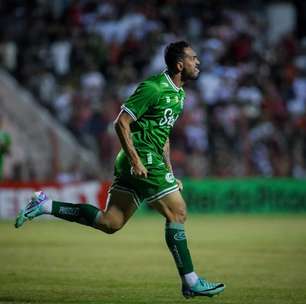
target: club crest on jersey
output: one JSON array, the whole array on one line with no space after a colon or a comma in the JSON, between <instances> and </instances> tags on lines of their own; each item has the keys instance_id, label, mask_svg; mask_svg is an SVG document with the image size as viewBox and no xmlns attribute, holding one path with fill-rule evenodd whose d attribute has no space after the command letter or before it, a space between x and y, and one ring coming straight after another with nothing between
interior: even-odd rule
<instances>
[{"instance_id":1,"label":"club crest on jersey","mask_svg":"<svg viewBox=\"0 0 306 304\"><path fill-rule=\"evenodd\" d=\"M163 119L162 117L159 123L160 126L164 126L164 125L168 127L173 127L174 125L174 124L178 118L179 115L174 113L173 114L173 110L169 108L167 108L166 110L165 108Z\"/></svg>"},{"instance_id":2,"label":"club crest on jersey","mask_svg":"<svg viewBox=\"0 0 306 304\"><path fill-rule=\"evenodd\" d=\"M175 180L175 178L173 174L171 173L167 173L165 176L165 180L169 183L173 183Z\"/></svg>"}]
</instances>

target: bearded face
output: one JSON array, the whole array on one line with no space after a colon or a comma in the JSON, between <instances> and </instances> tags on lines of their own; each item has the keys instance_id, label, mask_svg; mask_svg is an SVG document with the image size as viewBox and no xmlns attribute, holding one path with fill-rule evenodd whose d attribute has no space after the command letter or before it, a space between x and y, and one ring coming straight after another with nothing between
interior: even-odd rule
<instances>
[{"instance_id":1,"label":"bearded face","mask_svg":"<svg viewBox=\"0 0 306 304\"><path fill-rule=\"evenodd\" d=\"M192 48L188 47L184 49L184 51L185 55L182 61L183 65L183 68L181 72L182 74L182 78L184 81L189 80L194 80L198 78L200 72L199 67L200 62L195 52Z\"/></svg>"}]
</instances>

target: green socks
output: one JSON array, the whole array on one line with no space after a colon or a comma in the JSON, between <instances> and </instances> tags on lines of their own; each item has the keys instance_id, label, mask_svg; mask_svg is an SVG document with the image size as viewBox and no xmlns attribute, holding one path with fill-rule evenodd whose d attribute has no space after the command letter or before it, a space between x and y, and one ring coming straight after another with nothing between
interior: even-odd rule
<instances>
[{"instance_id":1,"label":"green socks","mask_svg":"<svg viewBox=\"0 0 306 304\"><path fill-rule=\"evenodd\" d=\"M173 256L179 273L182 276L189 273L193 272L193 266L189 250L187 246L187 242L185 234L184 225L177 223L172 223L167 222L165 229L165 237L167 245Z\"/></svg>"},{"instance_id":2,"label":"green socks","mask_svg":"<svg viewBox=\"0 0 306 304\"><path fill-rule=\"evenodd\" d=\"M98 214L100 210L94 206L89 204L75 204L62 202L53 200L52 203L52 209L51 214L62 219L70 221L79 223L85 225L94 227L95 222Z\"/></svg>"}]
</instances>

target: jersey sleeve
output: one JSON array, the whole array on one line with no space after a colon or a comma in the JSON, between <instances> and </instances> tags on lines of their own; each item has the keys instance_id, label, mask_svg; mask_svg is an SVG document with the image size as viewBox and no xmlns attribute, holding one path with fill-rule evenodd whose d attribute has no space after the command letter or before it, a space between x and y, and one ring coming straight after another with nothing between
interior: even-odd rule
<instances>
[{"instance_id":1,"label":"jersey sleeve","mask_svg":"<svg viewBox=\"0 0 306 304\"><path fill-rule=\"evenodd\" d=\"M122 110L127 112L135 121L141 117L148 109L151 106L158 102L159 96L159 91L157 85L153 83L147 82L142 82L137 88L133 94L126 100L122 106Z\"/></svg>"}]
</instances>

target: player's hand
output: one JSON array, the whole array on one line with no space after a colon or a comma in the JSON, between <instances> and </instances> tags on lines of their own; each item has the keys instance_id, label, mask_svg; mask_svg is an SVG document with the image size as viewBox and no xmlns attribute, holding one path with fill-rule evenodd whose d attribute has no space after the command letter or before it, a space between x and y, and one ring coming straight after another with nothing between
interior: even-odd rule
<instances>
[{"instance_id":1,"label":"player's hand","mask_svg":"<svg viewBox=\"0 0 306 304\"><path fill-rule=\"evenodd\" d=\"M137 177L143 177L147 178L148 172L144 165L142 163L140 159L139 161L138 161L134 164L132 166L132 174Z\"/></svg>"},{"instance_id":2,"label":"player's hand","mask_svg":"<svg viewBox=\"0 0 306 304\"><path fill-rule=\"evenodd\" d=\"M176 178L177 185L178 183L179 191L182 191L183 189L183 184L181 180L177 179Z\"/></svg>"}]
</instances>

